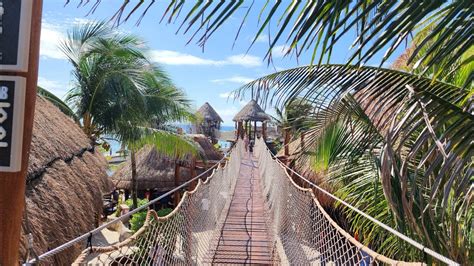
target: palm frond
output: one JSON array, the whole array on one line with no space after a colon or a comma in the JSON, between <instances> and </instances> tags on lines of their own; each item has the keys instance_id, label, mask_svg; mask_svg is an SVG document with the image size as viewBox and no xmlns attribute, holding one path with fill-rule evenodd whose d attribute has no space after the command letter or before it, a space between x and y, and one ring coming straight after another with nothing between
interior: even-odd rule
<instances>
[{"instance_id":1,"label":"palm frond","mask_svg":"<svg viewBox=\"0 0 474 266\"><path fill-rule=\"evenodd\" d=\"M169 131L137 126L132 125L128 123L123 123L115 134L116 138L126 145L129 149L138 150L146 145L151 145L160 153L171 158L182 159L186 159L190 156L200 157L199 148L195 142L185 136L176 134Z\"/></svg>"},{"instance_id":2,"label":"palm frond","mask_svg":"<svg viewBox=\"0 0 474 266\"><path fill-rule=\"evenodd\" d=\"M362 65L368 62L381 51L385 50L385 54L379 65L382 65L410 35L427 26L433 27L433 32L426 35L418 49L429 47L429 51L415 63L415 68L422 65L426 69L438 65L446 58L458 58L473 45L474 28L471 23L474 15L474 3L465 0L443 1L423 0L419 1L349 0L334 1L330 0L311 1L301 6L299 1L266 3L255 6L253 1L230 1L226 3L222 1L198 1L189 5L182 1L170 0L168 7L164 10L163 18L167 16L167 23L173 23L181 17L178 30L191 35L189 42L194 40L202 47L224 23L229 23L231 17L242 16L244 21L249 23L249 14L261 23L254 37L254 42L264 30L269 28L271 19L278 21L276 33L270 42L266 57L271 59L271 51L277 45L283 42L288 45L288 53L293 51L298 57L303 51L312 50L312 60L320 64L329 60L336 45L344 43L343 38L355 34L356 38L352 46L353 52L347 63ZM135 13L141 14L139 22L154 3L154 0L147 6L136 5L132 7L131 1L121 1L118 10L112 18L117 25L127 20ZM89 1L81 1L79 6L88 6ZM429 45L429 41L436 40L433 45ZM415 57L410 57L409 64L413 61ZM91 9L95 9L100 0Z\"/></svg>"},{"instance_id":3,"label":"palm frond","mask_svg":"<svg viewBox=\"0 0 474 266\"><path fill-rule=\"evenodd\" d=\"M315 106L315 111L305 119L308 129L305 133L305 144L300 155L304 160L319 159L317 170L325 173L328 179L334 178L346 184L347 188L360 189L359 193L365 193L360 186L364 183L370 184L369 178L379 184L377 195L383 194L386 203L376 208L385 206L384 213L391 213L391 223L428 246L459 261L469 261L469 255L474 243L467 235L471 234L472 190L472 161L474 150L474 116L462 108L461 104L470 92L461 88L403 72L365 67L360 68L335 65L323 65L296 68L267 75L244 86L234 93L239 97L249 92L263 104L274 104L284 106L295 99L301 98ZM365 231L368 239L375 240L382 247L396 247L385 241L382 234L375 238ZM358 200L357 195L344 194L357 206L365 201ZM420 256L415 252L409 252L407 256ZM343 187L338 193L349 193ZM357 226L364 225L356 221Z\"/></svg>"},{"instance_id":4,"label":"palm frond","mask_svg":"<svg viewBox=\"0 0 474 266\"><path fill-rule=\"evenodd\" d=\"M45 89L39 86L37 88L37 94L51 102L53 104L57 107L65 114L73 119L77 122L79 122L79 120L74 111L63 101L58 97L52 93Z\"/></svg>"}]
</instances>

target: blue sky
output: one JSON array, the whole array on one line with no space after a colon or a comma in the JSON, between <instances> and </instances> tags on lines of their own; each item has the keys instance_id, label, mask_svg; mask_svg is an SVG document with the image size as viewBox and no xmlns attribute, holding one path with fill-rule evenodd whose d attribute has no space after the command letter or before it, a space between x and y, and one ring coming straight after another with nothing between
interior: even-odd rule
<instances>
[{"instance_id":1,"label":"blue sky","mask_svg":"<svg viewBox=\"0 0 474 266\"><path fill-rule=\"evenodd\" d=\"M165 8L165 1L157 1L138 27L134 25L138 16L132 17L130 21L120 26L119 30L132 33L142 38L150 49L149 57L154 62L161 65L168 73L178 87L182 88L193 101L193 106L197 109L206 101L212 105L224 120L224 125L233 125L232 118L248 100L238 101L228 100L229 92L254 79L275 71L310 63L311 53L304 54L297 60L292 56L283 57L283 42L273 50L274 66L267 66L267 62L263 59L268 47L268 34L263 35L247 53L247 51L258 29L257 21L258 9L254 9L242 30L234 48L232 46L238 28L246 10L238 10L228 22L221 29L217 31L207 43L204 50L194 43L186 44L191 35L174 34L180 25L170 25L158 23ZM94 14L87 15L89 11L87 7L77 9L75 3L64 6L65 0L44 0L39 75L39 85L47 89L62 98L71 86L72 79L70 66L58 48L58 44L67 36L67 31L73 27L94 20L108 20L118 8L118 1L104 0ZM347 35L332 55L331 62L336 63L344 63L351 53L348 48L353 41L353 36ZM377 65L381 57L380 54L372 64Z\"/></svg>"}]
</instances>

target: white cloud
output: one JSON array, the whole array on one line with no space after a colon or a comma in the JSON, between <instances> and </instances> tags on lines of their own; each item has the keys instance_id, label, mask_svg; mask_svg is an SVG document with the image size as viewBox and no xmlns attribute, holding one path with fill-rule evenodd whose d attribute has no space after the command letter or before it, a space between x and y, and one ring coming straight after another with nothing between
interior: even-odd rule
<instances>
[{"instance_id":1,"label":"white cloud","mask_svg":"<svg viewBox=\"0 0 474 266\"><path fill-rule=\"evenodd\" d=\"M66 36L61 28L61 27L45 22L42 22L42 27L40 45L40 55L47 58L58 59L66 59L66 57L63 53L59 48L59 44L66 38Z\"/></svg>"},{"instance_id":2,"label":"white cloud","mask_svg":"<svg viewBox=\"0 0 474 266\"><path fill-rule=\"evenodd\" d=\"M240 99L235 99L234 93L233 91L229 91L229 92L220 93L219 96L221 98L223 98L227 100L229 104L230 103L237 104L241 107L245 106L248 102L246 100ZM235 108L235 107L230 108L232 109L227 109L227 111L236 109Z\"/></svg>"},{"instance_id":3,"label":"white cloud","mask_svg":"<svg viewBox=\"0 0 474 266\"><path fill-rule=\"evenodd\" d=\"M272 48L272 57L275 58L280 58L284 57L288 50L289 49L288 46L284 45L277 45Z\"/></svg>"},{"instance_id":4,"label":"white cloud","mask_svg":"<svg viewBox=\"0 0 474 266\"><path fill-rule=\"evenodd\" d=\"M257 43L264 43L268 42L268 35L266 34L261 34L256 40Z\"/></svg>"},{"instance_id":5,"label":"white cloud","mask_svg":"<svg viewBox=\"0 0 474 266\"><path fill-rule=\"evenodd\" d=\"M245 84L250 82L254 80L253 78L246 77L237 75L228 78L218 79L211 80L211 82L216 83L232 83Z\"/></svg>"},{"instance_id":6,"label":"white cloud","mask_svg":"<svg viewBox=\"0 0 474 266\"><path fill-rule=\"evenodd\" d=\"M220 93L219 96L221 98L226 98L226 99L231 97L233 94L232 92L223 92L225 93Z\"/></svg>"},{"instance_id":7,"label":"white cloud","mask_svg":"<svg viewBox=\"0 0 474 266\"><path fill-rule=\"evenodd\" d=\"M205 65L216 66L233 65L237 65L245 67L250 67L261 66L262 64L260 57L248 55L241 54L227 57L223 60L218 60L208 59L188 54L170 50L153 50L150 55L153 62L170 65Z\"/></svg>"},{"instance_id":8,"label":"white cloud","mask_svg":"<svg viewBox=\"0 0 474 266\"><path fill-rule=\"evenodd\" d=\"M76 18L72 19L69 19L61 23L57 22L52 23L52 22L45 20L42 21L42 26L40 44L40 55L45 58L63 60L67 58L60 49L59 46L67 37L67 31L73 27L79 25L83 25L92 22L92 20L81 18Z\"/></svg>"},{"instance_id":9,"label":"white cloud","mask_svg":"<svg viewBox=\"0 0 474 266\"><path fill-rule=\"evenodd\" d=\"M66 94L69 90L69 86L67 83L42 77L40 77L42 76L38 77L38 85L43 88L47 90L55 95L60 98L63 99Z\"/></svg>"},{"instance_id":10,"label":"white cloud","mask_svg":"<svg viewBox=\"0 0 474 266\"><path fill-rule=\"evenodd\" d=\"M240 54L238 55L230 56L226 58L226 63L232 65L240 65L246 67L252 67L261 66L262 64L262 59L259 57L250 55Z\"/></svg>"},{"instance_id":11,"label":"white cloud","mask_svg":"<svg viewBox=\"0 0 474 266\"><path fill-rule=\"evenodd\" d=\"M223 109L217 109L216 111L221 117L224 121L224 123L231 125L232 124L232 120L236 114L240 111L237 107L233 106Z\"/></svg>"}]
</instances>

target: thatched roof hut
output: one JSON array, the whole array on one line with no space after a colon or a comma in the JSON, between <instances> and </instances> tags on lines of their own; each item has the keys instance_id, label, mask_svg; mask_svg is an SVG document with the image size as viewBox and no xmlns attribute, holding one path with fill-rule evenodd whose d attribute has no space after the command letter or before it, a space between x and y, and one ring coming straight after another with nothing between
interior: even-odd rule
<instances>
[{"instance_id":1,"label":"thatched roof hut","mask_svg":"<svg viewBox=\"0 0 474 266\"><path fill-rule=\"evenodd\" d=\"M96 150L87 137L77 125L57 108L45 99L38 97L36 104L31 151L27 177L26 202L26 209L28 221L23 221L23 230L28 225L34 238L34 250L36 254L41 254L70 240L96 227L102 212L102 194L110 191L112 185L106 174L107 163L103 156ZM51 258L46 264L64 265L72 263L84 247L72 247ZM23 258L26 251L26 239L24 230L23 234L20 253Z\"/></svg>"},{"instance_id":2,"label":"thatched roof hut","mask_svg":"<svg viewBox=\"0 0 474 266\"><path fill-rule=\"evenodd\" d=\"M195 124L196 128L196 133L203 134L211 138L213 143L217 143L217 138L218 132L221 127L222 119L210 104L207 101L203 106L198 109L196 116L201 118L202 120Z\"/></svg>"},{"instance_id":3,"label":"thatched roof hut","mask_svg":"<svg viewBox=\"0 0 474 266\"><path fill-rule=\"evenodd\" d=\"M270 116L265 113L265 112L258 104L255 100L251 100L248 104L243 107L242 110L237 113L233 119L233 121L239 122L246 121L255 121L262 122L271 120Z\"/></svg>"},{"instance_id":4,"label":"thatched roof hut","mask_svg":"<svg viewBox=\"0 0 474 266\"><path fill-rule=\"evenodd\" d=\"M138 190L155 189L159 191L168 191L175 187L175 160L159 154L156 150L151 147L147 146L138 151L136 155L137 171L137 180ZM131 189L131 163L129 159L121 168L116 171L112 177L112 180L117 189ZM201 150L201 156L206 160L220 160L222 156L213 146L204 135L190 135L194 141L198 143ZM182 168L180 171L180 183L183 183L187 181L191 178L191 172L189 168ZM190 160L179 162L182 165L190 166Z\"/></svg>"},{"instance_id":5,"label":"thatched roof hut","mask_svg":"<svg viewBox=\"0 0 474 266\"><path fill-rule=\"evenodd\" d=\"M207 102L197 110L197 113L202 117L204 121L210 121L218 123L222 123L223 121L222 119L212 106Z\"/></svg>"}]
</instances>

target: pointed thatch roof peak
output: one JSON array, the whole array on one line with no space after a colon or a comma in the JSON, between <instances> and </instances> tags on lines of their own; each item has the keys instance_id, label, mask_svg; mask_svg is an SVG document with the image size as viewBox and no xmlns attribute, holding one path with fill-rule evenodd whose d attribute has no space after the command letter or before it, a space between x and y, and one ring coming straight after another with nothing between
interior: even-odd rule
<instances>
[{"instance_id":1,"label":"pointed thatch roof peak","mask_svg":"<svg viewBox=\"0 0 474 266\"><path fill-rule=\"evenodd\" d=\"M207 121L212 121L223 122L222 118L219 115L211 105L207 102L205 104L198 109L197 113L198 113Z\"/></svg>"},{"instance_id":2,"label":"pointed thatch roof peak","mask_svg":"<svg viewBox=\"0 0 474 266\"><path fill-rule=\"evenodd\" d=\"M270 116L265 113L265 112L258 104L255 100L251 100L248 104L243 107L241 111L236 114L233 120L234 121L266 121L270 120Z\"/></svg>"}]
</instances>

